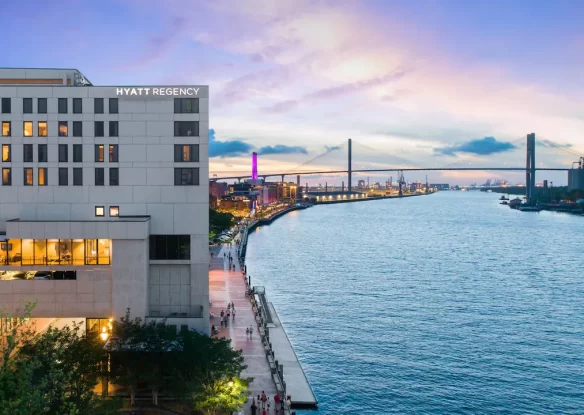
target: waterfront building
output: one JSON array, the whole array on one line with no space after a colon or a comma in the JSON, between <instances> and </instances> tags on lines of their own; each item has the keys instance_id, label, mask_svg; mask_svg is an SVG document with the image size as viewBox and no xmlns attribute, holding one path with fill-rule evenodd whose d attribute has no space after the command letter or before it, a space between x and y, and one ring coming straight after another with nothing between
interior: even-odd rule
<instances>
[{"instance_id":1,"label":"waterfront building","mask_svg":"<svg viewBox=\"0 0 584 415\"><path fill-rule=\"evenodd\" d=\"M0 308L13 314L21 310L26 299L38 301L32 315L38 318L79 318L106 330L108 319L122 317L129 307L132 316L150 320L166 318L169 324L209 332L208 243L208 86L154 86L134 87L94 86L76 69L0 69L2 180L0 188Z\"/></svg>"}]
</instances>

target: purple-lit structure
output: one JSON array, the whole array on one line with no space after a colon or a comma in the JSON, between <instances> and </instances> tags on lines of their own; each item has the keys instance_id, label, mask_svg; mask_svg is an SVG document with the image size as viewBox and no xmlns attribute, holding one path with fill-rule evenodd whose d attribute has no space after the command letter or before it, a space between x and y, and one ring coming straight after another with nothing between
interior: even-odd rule
<instances>
[{"instance_id":1,"label":"purple-lit structure","mask_svg":"<svg viewBox=\"0 0 584 415\"><path fill-rule=\"evenodd\" d=\"M257 153L255 152L253 152L252 157L252 180L256 180L258 179L257 162Z\"/></svg>"}]
</instances>

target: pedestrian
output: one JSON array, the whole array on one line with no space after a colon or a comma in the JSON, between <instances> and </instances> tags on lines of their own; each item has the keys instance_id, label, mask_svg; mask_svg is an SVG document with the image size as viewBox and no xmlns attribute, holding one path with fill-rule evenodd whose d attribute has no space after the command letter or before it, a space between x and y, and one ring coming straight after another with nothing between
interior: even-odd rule
<instances>
[{"instance_id":1,"label":"pedestrian","mask_svg":"<svg viewBox=\"0 0 584 415\"><path fill-rule=\"evenodd\" d=\"M232 308L234 308L234 304L232 301L231 304Z\"/></svg>"},{"instance_id":2,"label":"pedestrian","mask_svg":"<svg viewBox=\"0 0 584 415\"><path fill-rule=\"evenodd\" d=\"M252 403L250 408L251 410L251 415L256 415L256 412L258 408L256 404L256 402L255 398L253 398Z\"/></svg>"},{"instance_id":3,"label":"pedestrian","mask_svg":"<svg viewBox=\"0 0 584 415\"><path fill-rule=\"evenodd\" d=\"M269 396L267 396L267 409L269 413L270 409L271 404Z\"/></svg>"},{"instance_id":4,"label":"pedestrian","mask_svg":"<svg viewBox=\"0 0 584 415\"><path fill-rule=\"evenodd\" d=\"M263 407L262 414L263 415L267 415L266 409L264 408Z\"/></svg>"},{"instance_id":5,"label":"pedestrian","mask_svg":"<svg viewBox=\"0 0 584 415\"><path fill-rule=\"evenodd\" d=\"M224 251L224 259L226 257L226 253Z\"/></svg>"},{"instance_id":6,"label":"pedestrian","mask_svg":"<svg viewBox=\"0 0 584 415\"><path fill-rule=\"evenodd\" d=\"M228 308L228 311L231 307L231 303L228 302L227 310Z\"/></svg>"},{"instance_id":7,"label":"pedestrian","mask_svg":"<svg viewBox=\"0 0 584 415\"><path fill-rule=\"evenodd\" d=\"M246 339L250 338L249 337L249 328L246 327Z\"/></svg>"},{"instance_id":8,"label":"pedestrian","mask_svg":"<svg viewBox=\"0 0 584 415\"><path fill-rule=\"evenodd\" d=\"M232 311L232 319L235 320L235 313L236 315L235 310L235 309L233 306Z\"/></svg>"},{"instance_id":9,"label":"pedestrian","mask_svg":"<svg viewBox=\"0 0 584 415\"><path fill-rule=\"evenodd\" d=\"M281 397L279 397L280 401L280 407L283 415L284 413L285 407L285 403L284 396L283 393Z\"/></svg>"},{"instance_id":10,"label":"pedestrian","mask_svg":"<svg viewBox=\"0 0 584 415\"><path fill-rule=\"evenodd\" d=\"M250 341L252 338L253 332L253 328L250 324Z\"/></svg>"},{"instance_id":11,"label":"pedestrian","mask_svg":"<svg viewBox=\"0 0 584 415\"><path fill-rule=\"evenodd\" d=\"M267 407L266 406L267 397L265 393L265 391L262 391L261 397L262 407L263 408Z\"/></svg>"},{"instance_id":12,"label":"pedestrian","mask_svg":"<svg viewBox=\"0 0 584 415\"><path fill-rule=\"evenodd\" d=\"M286 402L289 409L291 408L291 397L289 394L287 397L287 402Z\"/></svg>"}]
</instances>

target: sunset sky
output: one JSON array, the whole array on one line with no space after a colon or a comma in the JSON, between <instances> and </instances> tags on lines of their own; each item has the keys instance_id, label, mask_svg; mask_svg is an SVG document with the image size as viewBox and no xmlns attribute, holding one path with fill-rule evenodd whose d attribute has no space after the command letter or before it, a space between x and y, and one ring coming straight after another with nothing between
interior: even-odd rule
<instances>
[{"instance_id":1,"label":"sunset sky","mask_svg":"<svg viewBox=\"0 0 584 415\"><path fill-rule=\"evenodd\" d=\"M346 147L336 147L353 138L355 166L365 168L402 165L421 166L523 166L525 134L535 132L538 140L537 166L568 167L584 153L584 1L492 0L311 1L297 0L194 1L186 0L4 0L0 2L0 24L4 33L0 67L70 67L79 69L94 85L203 84L210 85L211 171L219 176L250 171L250 151L259 151L260 172L337 169L346 164ZM480 172L476 173L431 173L430 182L467 182L501 177L521 183L521 175ZM538 182L547 177L559 184L566 181L565 175L538 173ZM330 154L303 165L328 150Z\"/></svg>"}]
</instances>

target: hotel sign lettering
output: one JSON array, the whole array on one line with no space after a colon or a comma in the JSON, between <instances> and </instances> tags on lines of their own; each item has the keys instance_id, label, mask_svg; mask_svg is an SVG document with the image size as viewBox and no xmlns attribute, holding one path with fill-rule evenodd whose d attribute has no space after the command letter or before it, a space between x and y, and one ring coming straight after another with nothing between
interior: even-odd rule
<instances>
[{"instance_id":1,"label":"hotel sign lettering","mask_svg":"<svg viewBox=\"0 0 584 415\"><path fill-rule=\"evenodd\" d=\"M199 93L200 87L118 87L116 90L116 95L119 96L187 96L197 97Z\"/></svg>"}]
</instances>

